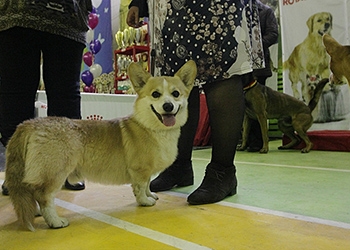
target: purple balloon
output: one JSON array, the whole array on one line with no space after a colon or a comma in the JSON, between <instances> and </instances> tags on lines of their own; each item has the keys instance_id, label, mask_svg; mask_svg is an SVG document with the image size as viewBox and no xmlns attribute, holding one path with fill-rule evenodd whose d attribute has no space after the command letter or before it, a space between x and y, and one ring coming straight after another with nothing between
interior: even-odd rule
<instances>
[{"instance_id":1,"label":"purple balloon","mask_svg":"<svg viewBox=\"0 0 350 250\"><path fill-rule=\"evenodd\" d=\"M91 86L94 78L92 73L88 70L84 71L81 75L81 78L83 82L84 82L86 86Z\"/></svg>"},{"instance_id":2,"label":"purple balloon","mask_svg":"<svg viewBox=\"0 0 350 250\"><path fill-rule=\"evenodd\" d=\"M97 39L93 40L90 44L90 49L93 54L97 54L101 49L101 42Z\"/></svg>"}]
</instances>

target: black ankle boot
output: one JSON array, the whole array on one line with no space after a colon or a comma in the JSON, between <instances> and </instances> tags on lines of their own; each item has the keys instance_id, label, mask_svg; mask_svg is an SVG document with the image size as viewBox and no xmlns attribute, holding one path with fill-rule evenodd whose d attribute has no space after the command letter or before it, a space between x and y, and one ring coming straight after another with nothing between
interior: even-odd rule
<instances>
[{"instance_id":1,"label":"black ankle boot","mask_svg":"<svg viewBox=\"0 0 350 250\"><path fill-rule=\"evenodd\" d=\"M226 197L236 194L237 185L237 181L235 173L235 168L234 166L220 170L217 164L211 163L207 166L205 176L200 186L191 194L189 196L187 200L190 205L196 205L214 203L222 200Z\"/></svg>"},{"instance_id":2,"label":"black ankle boot","mask_svg":"<svg viewBox=\"0 0 350 250\"><path fill-rule=\"evenodd\" d=\"M2 186L2 194L6 196L10 195L9 194L9 191L7 187L5 185L5 181Z\"/></svg>"},{"instance_id":3,"label":"black ankle boot","mask_svg":"<svg viewBox=\"0 0 350 250\"><path fill-rule=\"evenodd\" d=\"M80 182L73 184L69 183L68 180L66 180L64 185L66 189L76 191L83 190L85 189L85 185L84 182Z\"/></svg>"},{"instance_id":4,"label":"black ankle boot","mask_svg":"<svg viewBox=\"0 0 350 250\"><path fill-rule=\"evenodd\" d=\"M153 192L167 191L175 187L183 187L191 185L193 185L194 181L193 169L192 168L192 163L190 162L184 165L176 162L173 163L173 164L161 173L160 173L158 177L151 181L150 186L150 190Z\"/></svg>"}]
</instances>

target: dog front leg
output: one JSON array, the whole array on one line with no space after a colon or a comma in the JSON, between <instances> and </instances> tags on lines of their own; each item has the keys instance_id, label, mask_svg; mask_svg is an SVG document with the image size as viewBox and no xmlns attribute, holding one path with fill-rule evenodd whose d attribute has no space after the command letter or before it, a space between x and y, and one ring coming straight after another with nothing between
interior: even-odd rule
<instances>
[{"instance_id":1,"label":"dog front leg","mask_svg":"<svg viewBox=\"0 0 350 250\"><path fill-rule=\"evenodd\" d=\"M269 150L269 145L268 147L269 139L268 134L267 119L266 115L262 114L259 114L257 117L260 125L262 137L263 143L263 145L259 152L260 153L267 153Z\"/></svg>"},{"instance_id":2,"label":"dog front leg","mask_svg":"<svg viewBox=\"0 0 350 250\"><path fill-rule=\"evenodd\" d=\"M247 114L248 113L245 113L243 123L242 139L242 143L240 147L237 148L238 151L244 151L247 147L248 138L251 125L250 120L250 119Z\"/></svg>"},{"instance_id":3,"label":"dog front leg","mask_svg":"<svg viewBox=\"0 0 350 250\"><path fill-rule=\"evenodd\" d=\"M302 100L300 93L298 89L298 82L293 82L292 81L291 86L293 93L293 95L296 99L301 100Z\"/></svg>"},{"instance_id":4,"label":"dog front leg","mask_svg":"<svg viewBox=\"0 0 350 250\"><path fill-rule=\"evenodd\" d=\"M133 192L136 198L137 203L141 206L151 206L155 205L156 201L156 199L152 197L148 197L147 194L147 182L145 183L136 183L132 184Z\"/></svg>"},{"instance_id":5,"label":"dog front leg","mask_svg":"<svg viewBox=\"0 0 350 250\"><path fill-rule=\"evenodd\" d=\"M143 172L138 169L139 170L131 170L130 173L132 186L135 197L138 204L142 206L154 206L158 197L156 195L151 193L149 186L150 180L150 176L146 176L144 172Z\"/></svg>"},{"instance_id":6,"label":"dog front leg","mask_svg":"<svg viewBox=\"0 0 350 250\"><path fill-rule=\"evenodd\" d=\"M309 90L307 87L307 83L305 82L306 83L302 83L301 89L302 95L302 101L304 101L304 103L308 105L310 101L311 95L310 97Z\"/></svg>"},{"instance_id":7,"label":"dog front leg","mask_svg":"<svg viewBox=\"0 0 350 250\"><path fill-rule=\"evenodd\" d=\"M156 200L158 200L158 197L155 193L151 192L150 187L150 181L151 181L149 178L146 190L146 195L147 197L151 197Z\"/></svg>"}]
</instances>

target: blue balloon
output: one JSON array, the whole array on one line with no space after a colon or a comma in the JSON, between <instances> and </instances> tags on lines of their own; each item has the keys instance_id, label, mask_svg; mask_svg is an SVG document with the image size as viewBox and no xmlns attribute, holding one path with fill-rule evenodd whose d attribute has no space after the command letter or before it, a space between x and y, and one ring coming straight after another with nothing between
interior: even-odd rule
<instances>
[{"instance_id":1,"label":"blue balloon","mask_svg":"<svg viewBox=\"0 0 350 250\"><path fill-rule=\"evenodd\" d=\"M91 86L94 78L92 73L88 70L84 71L81 75L81 78L83 82L84 82L86 86Z\"/></svg>"},{"instance_id":2,"label":"blue balloon","mask_svg":"<svg viewBox=\"0 0 350 250\"><path fill-rule=\"evenodd\" d=\"M96 40L91 41L90 45L90 49L93 54L97 54L101 49L101 43L98 39L94 39Z\"/></svg>"}]
</instances>

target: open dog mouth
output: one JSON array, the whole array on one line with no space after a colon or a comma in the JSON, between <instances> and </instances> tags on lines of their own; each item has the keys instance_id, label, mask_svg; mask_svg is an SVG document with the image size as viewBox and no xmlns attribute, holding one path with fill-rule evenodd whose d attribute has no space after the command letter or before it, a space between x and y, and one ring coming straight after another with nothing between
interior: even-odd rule
<instances>
[{"instance_id":1,"label":"open dog mouth","mask_svg":"<svg viewBox=\"0 0 350 250\"><path fill-rule=\"evenodd\" d=\"M318 32L320 36L322 36L328 31L326 30L319 30Z\"/></svg>"},{"instance_id":2,"label":"open dog mouth","mask_svg":"<svg viewBox=\"0 0 350 250\"><path fill-rule=\"evenodd\" d=\"M152 110L155 114L161 123L162 123L166 126L174 126L176 122L176 116L180 108L180 105L178 109L175 114L169 113L161 114L157 112L153 106L152 104L151 107Z\"/></svg>"},{"instance_id":3,"label":"open dog mouth","mask_svg":"<svg viewBox=\"0 0 350 250\"><path fill-rule=\"evenodd\" d=\"M323 36L323 35L327 33L328 34L330 30L330 25L329 24L325 26L324 29L318 31L319 35Z\"/></svg>"}]
</instances>

